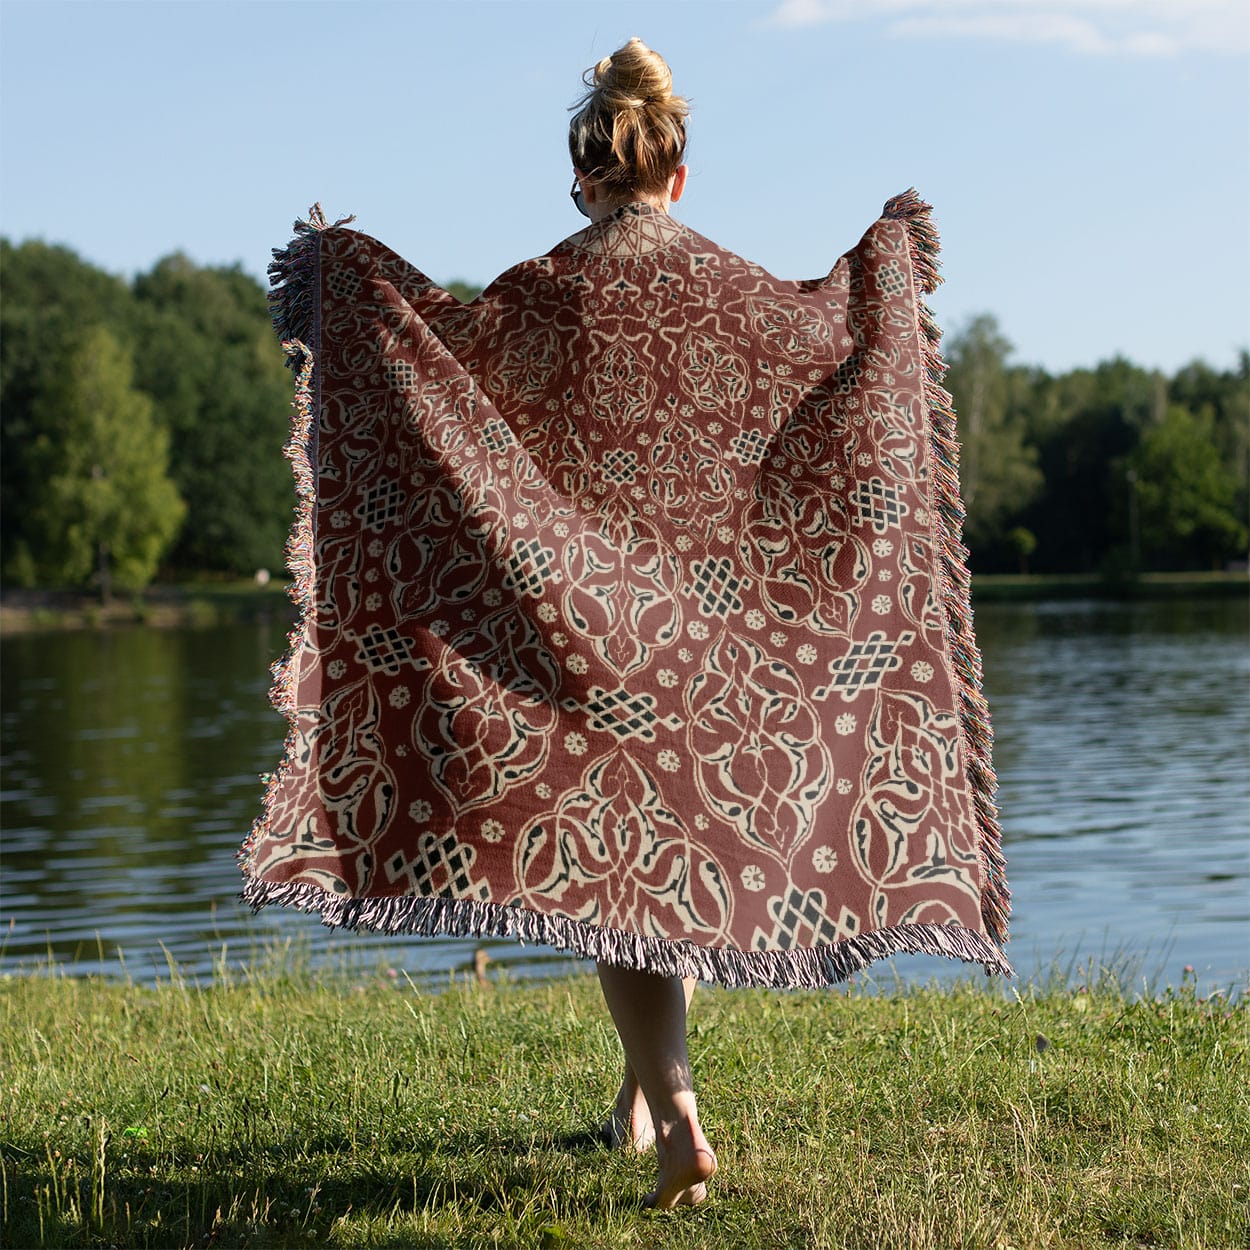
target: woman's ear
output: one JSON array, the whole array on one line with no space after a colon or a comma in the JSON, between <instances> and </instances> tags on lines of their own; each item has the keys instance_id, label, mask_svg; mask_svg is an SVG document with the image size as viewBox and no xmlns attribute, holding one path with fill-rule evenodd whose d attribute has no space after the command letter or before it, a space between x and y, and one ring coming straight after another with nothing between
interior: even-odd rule
<instances>
[{"instance_id":1,"label":"woman's ear","mask_svg":"<svg viewBox=\"0 0 1250 1250\"><path fill-rule=\"evenodd\" d=\"M670 201L675 202L681 199L686 182L688 171L688 165L682 164L674 172L670 186L669 197Z\"/></svg>"}]
</instances>

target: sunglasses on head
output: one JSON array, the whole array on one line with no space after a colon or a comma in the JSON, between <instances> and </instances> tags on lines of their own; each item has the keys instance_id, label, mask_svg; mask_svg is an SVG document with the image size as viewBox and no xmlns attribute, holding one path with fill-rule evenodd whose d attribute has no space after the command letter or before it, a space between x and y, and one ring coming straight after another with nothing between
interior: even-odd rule
<instances>
[{"instance_id":1,"label":"sunglasses on head","mask_svg":"<svg viewBox=\"0 0 1250 1250\"><path fill-rule=\"evenodd\" d=\"M570 192L570 196L578 211L584 216L589 217L588 211L585 205L584 198L581 187L580 180L575 177Z\"/></svg>"}]
</instances>

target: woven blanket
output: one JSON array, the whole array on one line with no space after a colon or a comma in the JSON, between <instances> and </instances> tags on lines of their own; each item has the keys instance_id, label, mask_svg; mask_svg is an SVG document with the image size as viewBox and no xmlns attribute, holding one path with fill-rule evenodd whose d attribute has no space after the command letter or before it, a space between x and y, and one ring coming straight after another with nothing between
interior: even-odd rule
<instances>
[{"instance_id":1,"label":"woven blanket","mask_svg":"<svg viewBox=\"0 0 1250 1250\"><path fill-rule=\"evenodd\" d=\"M288 655L275 666L274 702L290 721L285 751L241 855L245 901L314 910L329 925L423 934L508 935L619 964L735 985L813 986L835 982L882 955L923 951L1012 972L1003 954L1008 904L994 798L991 741L970 614L953 410L939 383L938 331L920 297L938 282L930 208L908 191L821 280L780 281L646 204L631 204L504 275L463 305L382 243L313 212L272 264L274 321L298 375L292 457L300 503L288 553L300 615Z\"/></svg>"}]
</instances>

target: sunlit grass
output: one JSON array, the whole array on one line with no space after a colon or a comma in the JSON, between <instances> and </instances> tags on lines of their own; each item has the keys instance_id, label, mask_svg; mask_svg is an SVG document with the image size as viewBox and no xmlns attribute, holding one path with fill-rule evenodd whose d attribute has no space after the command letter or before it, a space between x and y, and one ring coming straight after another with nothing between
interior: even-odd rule
<instances>
[{"instance_id":1,"label":"sunlit grass","mask_svg":"<svg viewBox=\"0 0 1250 1250\"><path fill-rule=\"evenodd\" d=\"M638 1208L655 1164L610 1153L589 1141L619 1078L616 1041L592 978L523 985L453 983L437 994L362 968L317 974L273 960L251 971L222 966L210 987L172 980L157 988L49 975L0 981L0 1061L4 1246L98 1246L933 1247L1243 1246L1250 1228L1250 1073L1246 999L1200 998L1190 983L1143 998L1125 992L1113 976L1021 989L1015 997L972 982L945 989L787 994L700 989L691 1012L691 1046L706 1127L722 1163L706 1207L661 1216Z\"/></svg>"}]
</instances>

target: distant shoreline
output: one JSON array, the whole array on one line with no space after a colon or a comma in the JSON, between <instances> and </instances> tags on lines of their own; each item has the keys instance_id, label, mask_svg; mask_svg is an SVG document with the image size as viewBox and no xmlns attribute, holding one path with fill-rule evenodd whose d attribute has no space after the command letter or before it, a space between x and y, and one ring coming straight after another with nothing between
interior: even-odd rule
<instances>
[{"instance_id":1,"label":"distant shoreline","mask_svg":"<svg viewBox=\"0 0 1250 1250\"><path fill-rule=\"evenodd\" d=\"M106 607L88 591L0 588L0 637L42 632L142 625L161 628L202 627L276 619L293 621L296 613L283 583L275 581L263 586L250 581L158 585L134 596L119 595ZM1135 579L1109 580L1096 574L1044 575L978 575L973 578L973 604L1001 602L1086 599L1131 600L1240 597L1250 594L1250 579L1245 572L1147 573Z\"/></svg>"},{"instance_id":2,"label":"distant shoreline","mask_svg":"<svg viewBox=\"0 0 1250 1250\"><path fill-rule=\"evenodd\" d=\"M1147 573L1134 578L1110 579L1097 574L1016 575L1012 574L974 575L972 581L973 603L1052 600L1059 599L1148 600L1191 598L1226 598L1250 595L1250 578L1245 571L1227 572L1206 572Z\"/></svg>"},{"instance_id":3,"label":"distant shoreline","mask_svg":"<svg viewBox=\"0 0 1250 1250\"><path fill-rule=\"evenodd\" d=\"M231 582L181 583L154 586L138 595L117 594L109 605L103 605L97 596L81 590L30 589L0 588L0 638L32 633L142 625L161 628L202 627L275 619L293 622L297 611L287 594L285 582L274 580L265 585L243 580Z\"/></svg>"}]
</instances>

